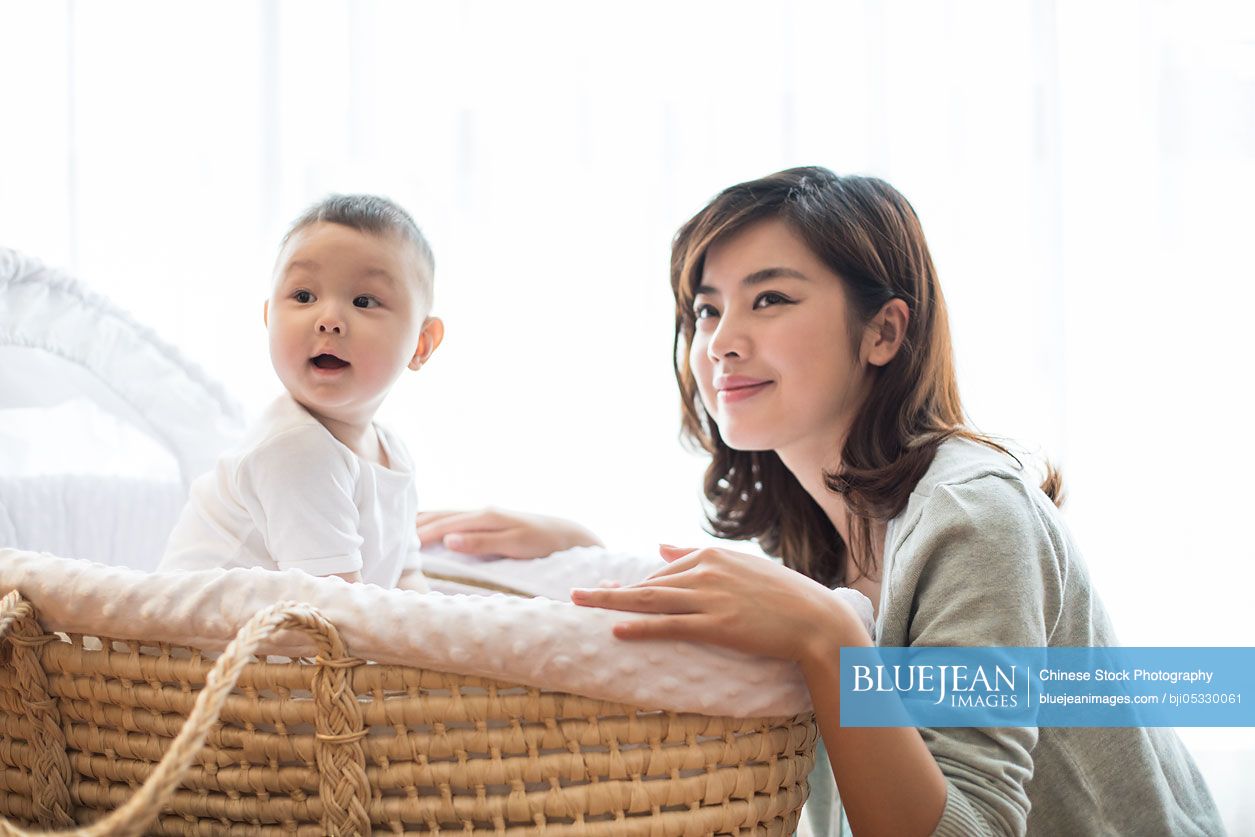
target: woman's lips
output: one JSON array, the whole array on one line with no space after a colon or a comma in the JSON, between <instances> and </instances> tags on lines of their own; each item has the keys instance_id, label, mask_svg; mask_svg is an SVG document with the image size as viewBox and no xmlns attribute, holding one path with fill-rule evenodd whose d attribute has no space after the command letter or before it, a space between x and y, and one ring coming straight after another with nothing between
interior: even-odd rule
<instances>
[{"instance_id":1,"label":"woman's lips","mask_svg":"<svg viewBox=\"0 0 1255 837\"><path fill-rule=\"evenodd\" d=\"M752 397L762 392L774 383L773 381L763 381L755 383L738 385L722 388L717 391L718 399L724 403L731 403L741 401Z\"/></svg>"}]
</instances>

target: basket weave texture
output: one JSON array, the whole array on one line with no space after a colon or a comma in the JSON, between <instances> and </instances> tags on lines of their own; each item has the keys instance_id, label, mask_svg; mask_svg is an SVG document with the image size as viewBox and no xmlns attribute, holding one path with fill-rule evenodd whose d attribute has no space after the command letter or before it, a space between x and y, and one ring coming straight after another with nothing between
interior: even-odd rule
<instances>
[{"instance_id":1,"label":"basket weave texture","mask_svg":"<svg viewBox=\"0 0 1255 837\"><path fill-rule=\"evenodd\" d=\"M657 711L473 677L362 660L348 655L335 628L309 606L286 602L259 612L216 660L193 648L133 640L44 633L32 608L14 592L0 600L0 816L0 836L26 834L23 828L66 829L82 834L251 835L471 834L476 835L788 835L797 825L818 738L813 716L743 719ZM297 659L256 656L259 646L282 629L303 631L318 647L317 657Z\"/></svg>"}]
</instances>

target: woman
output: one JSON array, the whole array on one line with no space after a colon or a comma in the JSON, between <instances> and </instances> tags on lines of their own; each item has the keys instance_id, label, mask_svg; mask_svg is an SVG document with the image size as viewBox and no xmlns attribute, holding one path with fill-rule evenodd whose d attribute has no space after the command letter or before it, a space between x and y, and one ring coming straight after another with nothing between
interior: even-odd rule
<instances>
[{"instance_id":1,"label":"woman","mask_svg":"<svg viewBox=\"0 0 1255 837\"><path fill-rule=\"evenodd\" d=\"M657 614L614 628L621 639L690 639L797 662L806 679L841 802L855 834L1222 834L1214 803L1194 765L1172 730L1129 728L843 728L839 723L838 649L874 643L848 606L829 595L830 586L849 585L870 597L878 619L875 643L886 646L1076 646L1116 644L1116 638L1056 507L1061 485L1052 468L1039 488L1007 447L966 427L956 383L946 308L919 221L909 203L887 183L871 178L839 177L822 168L798 168L728 188L680 229L673 244L671 279L676 302L676 371L684 412L684 435L712 456L704 484L713 532L725 538L754 539L783 565L727 550L662 548L669 566L632 587L572 591L577 604ZM419 537L458 549L528 557L596 539L566 521L492 512L420 516ZM814 782L812 811L824 805L826 787ZM820 833L830 833L836 818L821 810Z\"/></svg>"}]
</instances>

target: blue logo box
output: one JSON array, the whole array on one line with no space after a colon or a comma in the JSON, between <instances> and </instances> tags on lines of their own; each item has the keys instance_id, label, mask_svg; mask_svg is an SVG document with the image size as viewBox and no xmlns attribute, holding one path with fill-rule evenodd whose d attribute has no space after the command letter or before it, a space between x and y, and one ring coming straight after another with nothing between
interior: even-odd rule
<instances>
[{"instance_id":1,"label":"blue logo box","mask_svg":"<svg viewBox=\"0 0 1255 837\"><path fill-rule=\"evenodd\" d=\"M1124 647L1031 648L1021 647L875 647L840 649L841 725L859 727L911 726L918 727L1228 727L1255 726L1255 647L1166 648Z\"/></svg>"}]
</instances>

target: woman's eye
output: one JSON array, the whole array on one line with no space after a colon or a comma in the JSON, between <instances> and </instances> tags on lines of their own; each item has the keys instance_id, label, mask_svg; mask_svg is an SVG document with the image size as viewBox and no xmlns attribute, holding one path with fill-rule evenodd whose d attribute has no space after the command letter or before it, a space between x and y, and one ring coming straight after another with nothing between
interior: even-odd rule
<instances>
[{"instance_id":1,"label":"woman's eye","mask_svg":"<svg viewBox=\"0 0 1255 837\"><path fill-rule=\"evenodd\" d=\"M354 298L353 305L359 308L367 308L376 307L380 304L375 298L365 295L361 295Z\"/></svg>"},{"instance_id":2,"label":"woman's eye","mask_svg":"<svg viewBox=\"0 0 1255 837\"><path fill-rule=\"evenodd\" d=\"M292 296L298 303L307 304L313 300L313 294L306 290L299 290Z\"/></svg>"},{"instance_id":3,"label":"woman's eye","mask_svg":"<svg viewBox=\"0 0 1255 837\"><path fill-rule=\"evenodd\" d=\"M718 316L718 311L713 305L707 304L702 304L695 307L694 312L696 320L710 319Z\"/></svg>"},{"instance_id":4,"label":"woman's eye","mask_svg":"<svg viewBox=\"0 0 1255 837\"><path fill-rule=\"evenodd\" d=\"M790 302L788 298L777 292L765 292L757 297L754 303L754 308L760 308Z\"/></svg>"}]
</instances>

